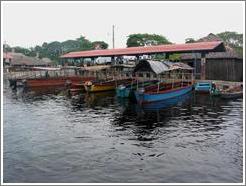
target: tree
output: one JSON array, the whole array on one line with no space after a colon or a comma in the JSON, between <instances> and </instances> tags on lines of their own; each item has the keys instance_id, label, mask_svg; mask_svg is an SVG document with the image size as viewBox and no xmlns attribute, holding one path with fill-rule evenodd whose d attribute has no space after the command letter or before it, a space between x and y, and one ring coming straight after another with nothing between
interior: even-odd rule
<instances>
[{"instance_id":1,"label":"tree","mask_svg":"<svg viewBox=\"0 0 246 186\"><path fill-rule=\"evenodd\" d=\"M92 50L93 48L93 47L92 43L83 36L80 36L80 37L76 39L79 43L79 49L82 50Z\"/></svg>"},{"instance_id":2,"label":"tree","mask_svg":"<svg viewBox=\"0 0 246 186\"><path fill-rule=\"evenodd\" d=\"M10 45L6 44L3 44L3 51L6 52L11 52L12 49L11 49Z\"/></svg>"},{"instance_id":3,"label":"tree","mask_svg":"<svg viewBox=\"0 0 246 186\"><path fill-rule=\"evenodd\" d=\"M17 53L21 53L26 55L29 56L30 52L30 50L22 47L16 46L18 47L13 47L14 51Z\"/></svg>"},{"instance_id":4,"label":"tree","mask_svg":"<svg viewBox=\"0 0 246 186\"><path fill-rule=\"evenodd\" d=\"M165 44L170 44L171 42L165 37L161 35L151 34L146 34L148 33L142 34L138 33L140 34L132 34L128 36L127 43L127 47L131 47L144 46L158 45Z\"/></svg>"},{"instance_id":5,"label":"tree","mask_svg":"<svg viewBox=\"0 0 246 186\"><path fill-rule=\"evenodd\" d=\"M62 47L62 53L66 53L74 51L78 51L80 47L80 45L79 41L75 40L69 40L65 41L61 43Z\"/></svg>"},{"instance_id":6,"label":"tree","mask_svg":"<svg viewBox=\"0 0 246 186\"><path fill-rule=\"evenodd\" d=\"M93 48L96 49L107 49L108 48L108 44L103 41L94 41L96 42L92 42Z\"/></svg>"},{"instance_id":7,"label":"tree","mask_svg":"<svg viewBox=\"0 0 246 186\"><path fill-rule=\"evenodd\" d=\"M227 44L232 47L242 47L243 45L243 34L240 34L236 32L232 32L226 31L227 32L223 32L216 35L218 36Z\"/></svg>"},{"instance_id":8,"label":"tree","mask_svg":"<svg viewBox=\"0 0 246 186\"><path fill-rule=\"evenodd\" d=\"M194 38L187 38L186 40L185 38L185 43L192 43L196 42Z\"/></svg>"},{"instance_id":9,"label":"tree","mask_svg":"<svg viewBox=\"0 0 246 186\"><path fill-rule=\"evenodd\" d=\"M242 58L243 54L243 34L240 34L236 32L225 31L227 32L218 33L217 36L219 36L225 43L227 45L234 49Z\"/></svg>"},{"instance_id":10,"label":"tree","mask_svg":"<svg viewBox=\"0 0 246 186\"><path fill-rule=\"evenodd\" d=\"M54 41L49 43L45 42L40 46L38 45L32 48L14 47L15 51L19 53L23 53L25 55L35 57L38 52L39 54L39 58L43 58L47 57L56 62L58 61L60 56L65 53L76 51L87 50L91 50L95 49L95 46L98 45L103 49L104 49L108 48L108 44L106 42L102 41L98 41L92 42L87 39L83 36L80 36L80 37L74 40L67 40L63 42ZM6 50L11 51L11 47L9 46L5 46Z\"/></svg>"}]
</instances>

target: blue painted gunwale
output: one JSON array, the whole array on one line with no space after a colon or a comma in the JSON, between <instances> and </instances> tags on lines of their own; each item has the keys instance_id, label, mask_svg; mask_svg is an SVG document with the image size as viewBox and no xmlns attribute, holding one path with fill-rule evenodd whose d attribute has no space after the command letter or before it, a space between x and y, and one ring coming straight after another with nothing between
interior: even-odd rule
<instances>
[{"instance_id":1,"label":"blue painted gunwale","mask_svg":"<svg viewBox=\"0 0 246 186\"><path fill-rule=\"evenodd\" d=\"M187 93L192 90L192 85L188 85L190 86L176 88L174 89L157 92L149 92L141 94L140 94L136 91L134 92L137 102L142 103L140 104L145 104L153 102L160 101L177 97Z\"/></svg>"},{"instance_id":2,"label":"blue painted gunwale","mask_svg":"<svg viewBox=\"0 0 246 186\"><path fill-rule=\"evenodd\" d=\"M211 83L207 82L199 82L195 84L195 91L199 92L203 92L205 93L208 92L206 93L210 92L212 85Z\"/></svg>"}]
</instances>

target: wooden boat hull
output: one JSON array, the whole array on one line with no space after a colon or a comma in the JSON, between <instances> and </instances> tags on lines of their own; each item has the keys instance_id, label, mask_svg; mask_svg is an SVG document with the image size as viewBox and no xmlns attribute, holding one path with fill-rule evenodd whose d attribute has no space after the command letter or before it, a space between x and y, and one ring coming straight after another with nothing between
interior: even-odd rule
<instances>
[{"instance_id":1,"label":"wooden boat hull","mask_svg":"<svg viewBox=\"0 0 246 186\"><path fill-rule=\"evenodd\" d=\"M116 86L115 84L113 85L114 84L110 85L106 85L102 84L103 85L97 84L94 84L90 85L86 85L84 86L86 91L89 92L100 92L107 91L111 91L115 90Z\"/></svg>"},{"instance_id":2,"label":"wooden boat hull","mask_svg":"<svg viewBox=\"0 0 246 186\"><path fill-rule=\"evenodd\" d=\"M104 82L99 83L95 83L90 81L85 83L84 87L87 92L96 92L111 91L115 90L117 86L117 84L121 84L125 85L132 81L132 79L123 79L119 80L115 80Z\"/></svg>"},{"instance_id":3,"label":"wooden boat hull","mask_svg":"<svg viewBox=\"0 0 246 186\"><path fill-rule=\"evenodd\" d=\"M168 99L156 102L152 102L148 104L144 104L142 108L145 110L156 110L165 109L169 108L178 104L182 104L186 102L186 101L192 97L192 93L190 92L187 93L183 95Z\"/></svg>"},{"instance_id":4,"label":"wooden boat hull","mask_svg":"<svg viewBox=\"0 0 246 186\"><path fill-rule=\"evenodd\" d=\"M130 93L130 88L125 87L123 86L119 86L118 88L117 86L116 93L117 97L120 97L125 98L129 97Z\"/></svg>"},{"instance_id":5,"label":"wooden boat hull","mask_svg":"<svg viewBox=\"0 0 246 186\"><path fill-rule=\"evenodd\" d=\"M42 87L59 86L65 86L66 82L75 83L79 83L91 80L95 80L94 79L93 77L59 77L55 78L51 78L33 79L26 79L25 82L25 87L31 88L34 87Z\"/></svg>"},{"instance_id":6,"label":"wooden boat hull","mask_svg":"<svg viewBox=\"0 0 246 186\"><path fill-rule=\"evenodd\" d=\"M226 99L233 99L242 98L243 96L243 92L236 92L234 93L222 93L220 94L221 98Z\"/></svg>"},{"instance_id":7,"label":"wooden boat hull","mask_svg":"<svg viewBox=\"0 0 246 186\"><path fill-rule=\"evenodd\" d=\"M161 92L157 93L143 93L139 91L134 91L137 102L143 104L155 102L169 99L174 98L178 96L184 95L185 94L191 91L192 91L192 85L189 85L189 86L177 88Z\"/></svg>"}]
</instances>

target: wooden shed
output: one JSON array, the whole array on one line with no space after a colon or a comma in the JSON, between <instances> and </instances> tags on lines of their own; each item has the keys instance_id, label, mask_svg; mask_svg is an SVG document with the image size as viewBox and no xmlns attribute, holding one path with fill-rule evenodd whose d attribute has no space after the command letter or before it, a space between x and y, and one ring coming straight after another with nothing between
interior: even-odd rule
<instances>
[{"instance_id":1,"label":"wooden shed","mask_svg":"<svg viewBox=\"0 0 246 186\"><path fill-rule=\"evenodd\" d=\"M206 54L205 56L206 60L205 69L205 79L210 80L236 81L238 82L243 81L243 60L235 51L235 50L228 46L225 46L226 50L225 52L211 52ZM186 63L191 66L194 67L194 71L196 79L200 79L201 77L201 54L197 53L189 53L185 54L181 54L181 61ZM197 41L200 41L198 42L205 41L216 41L221 40L219 37L213 34L209 34L208 36Z\"/></svg>"}]
</instances>

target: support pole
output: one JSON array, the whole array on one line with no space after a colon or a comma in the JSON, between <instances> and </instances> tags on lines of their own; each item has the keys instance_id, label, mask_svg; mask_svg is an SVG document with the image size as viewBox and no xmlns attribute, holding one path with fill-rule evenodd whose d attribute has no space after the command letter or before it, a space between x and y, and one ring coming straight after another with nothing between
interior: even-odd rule
<instances>
[{"instance_id":1,"label":"support pole","mask_svg":"<svg viewBox=\"0 0 246 186\"><path fill-rule=\"evenodd\" d=\"M115 47L115 42L114 31L115 25L113 25L112 30L112 42L113 50Z\"/></svg>"},{"instance_id":2,"label":"support pole","mask_svg":"<svg viewBox=\"0 0 246 186\"><path fill-rule=\"evenodd\" d=\"M165 53L165 59L168 60L169 60L169 53Z\"/></svg>"},{"instance_id":3,"label":"support pole","mask_svg":"<svg viewBox=\"0 0 246 186\"><path fill-rule=\"evenodd\" d=\"M203 80L207 79L206 78L206 56L205 58L206 54L205 53L201 53L201 75L200 79Z\"/></svg>"}]
</instances>

